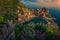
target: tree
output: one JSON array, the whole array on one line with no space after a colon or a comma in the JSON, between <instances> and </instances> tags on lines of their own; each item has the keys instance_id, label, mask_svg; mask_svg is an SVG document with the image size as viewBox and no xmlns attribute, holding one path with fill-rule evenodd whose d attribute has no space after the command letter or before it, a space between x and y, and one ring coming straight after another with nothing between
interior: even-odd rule
<instances>
[{"instance_id":1,"label":"tree","mask_svg":"<svg viewBox=\"0 0 60 40\"><path fill-rule=\"evenodd\" d=\"M56 32L57 28L56 29L55 25L51 24L47 24L46 30L46 34L49 36L54 34Z\"/></svg>"},{"instance_id":2,"label":"tree","mask_svg":"<svg viewBox=\"0 0 60 40\"><path fill-rule=\"evenodd\" d=\"M0 15L4 17L4 21L7 21L9 19L16 19L14 18L16 13L17 8L17 4L18 4L20 0L0 0Z\"/></svg>"},{"instance_id":3,"label":"tree","mask_svg":"<svg viewBox=\"0 0 60 40\"><path fill-rule=\"evenodd\" d=\"M0 14L3 14L1 15L6 14L11 14L15 13L15 12L17 8L17 4L19 0L0 0Z\"/></svg>"}]
</instances>

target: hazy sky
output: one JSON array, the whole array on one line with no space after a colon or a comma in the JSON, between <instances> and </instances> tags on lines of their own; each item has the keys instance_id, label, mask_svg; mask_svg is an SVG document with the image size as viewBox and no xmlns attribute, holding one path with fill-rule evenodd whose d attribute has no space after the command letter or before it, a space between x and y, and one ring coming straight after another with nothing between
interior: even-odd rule
<instances>
[{"instance_id":1,"label":"hazy sky","mask_svg":"<svg viewBox=\"0 0 60 40\"><path fill-rule=\"evenodd\" d=\"M42 7L54 8L56 8L60 9L60 0L21 0L22 3L29 6L29 5L33 6Z\"/></svg>"}]
</instances>

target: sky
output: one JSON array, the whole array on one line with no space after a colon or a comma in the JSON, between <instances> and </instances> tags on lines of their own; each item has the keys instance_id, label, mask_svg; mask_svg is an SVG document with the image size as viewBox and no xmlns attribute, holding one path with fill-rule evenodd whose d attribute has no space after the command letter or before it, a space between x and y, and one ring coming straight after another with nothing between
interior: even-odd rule
<instances>
[{"instance_id":1,"label":"sky","mask_svg":"<svg viewBox=\"0 0 60 40\"><path fill-rule=\"evenodd\" d=\"M60 0L21 0L22 3L28 6L32 6L41 7L53 8L55 8L60 9Z\"/></svg>"}]
</instances>

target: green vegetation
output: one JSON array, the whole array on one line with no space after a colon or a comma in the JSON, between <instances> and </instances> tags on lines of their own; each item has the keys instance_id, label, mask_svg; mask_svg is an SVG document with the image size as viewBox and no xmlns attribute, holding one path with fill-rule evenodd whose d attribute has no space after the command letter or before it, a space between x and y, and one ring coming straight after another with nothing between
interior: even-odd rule
<instances>
[{"instance_id":1,"label":"green vegetation","mask_svg":"<svg viewBox=\"0 0 60 40\"><path fill-rule=\"evenodd\" d=\"M3 23L4 18L1 16L0 17L0 23Z\"/></svg>"},{"instance_id":2,"label":"green vegetation","mask_svg":"<svg viewBox=\"0 0 60 40\"><path fill-rule=\"evenodd\" d=\"M30 40L34 40L35 36L35 32L36 30L42 33L41 36L44 32L47 36L53 35L55 33L56 29L56 27L55 26L51 24L47 24L46 20L45 20L41 18L35 18L37 19L32 18L34 19L29 22L25 24L21 23L23 24L19 23L16 23L15 31L16 39L16 40L20 40L21 38L21 40L25 39L28 40L27 38L31 39ZM16 14L17 6L19 2L19 0L0 0L0 23L6 23L8 19L13 20L14 21L17 15ZM20 4L21 10L20 8L20 13L24 14L23 13L22 8L24 8L26 7L22 4ZM48 9L43 8L43 9L48 10ZM35 22L36 23L33 22L34 20ZM38 20L39 23L37 23ZM35 20L38 19L37 21ZM32 22L31 23L31 21L32 21ZM41 30L42 30L42 31L41 32Z\"/></svg>"},{"instance_id":3,"label":"green vegetation","mask_svg":"<svg viewBox=\"0 0 60 40\"><path fill-rule=\"evenodd\" d=\"M56 29L55 26L50 24L51 25L47 25L46 32L47 35L50 36L48 35L53 35L56 31L57 27Z\"/></svg>"},{"instance_id":4,"label":"green vegetation","mask_svg":"<svg viewBox=\"0 0 60 40\"><path fill-rule=\"evenodd\" d=\"M16 25L15 31L16 35L16 40L28 38L31 39L29 38L34 39L34 28L33 30L34 25L33 24L35 23L32 23L32 26L31 23L27 23L29 24L23 24L25 25L22 24Z\"/></svg>"},{"instance_id":5,"label":"green vegetation","mask_svg":"<svg viewBox=\"0 0 60 40\"><path fill-rule=\"evenodd\" d=\"M47 33L46 34L48 37L52 35L54 35L54 34L56 30L57 29L53 26L55 25L50 24L49 26L49 24L45 24L42 22L36 24L32 22L28 22L30 23L22 24L17 25L15 30L16 34L16 38L17 40L22 39L27 39L28 38L32 40L33 39L34 40L35 36L35 32L36 30L41 32L42 34L40 34L41 36L43 33ZM40 31L41 30L43 31Z\"/></svg>"},{"instance_id":6,"label":"green vegetation","mask_svg":"<svg viewBox=\"0 0 60 40\"><path fill-rule=\"evenodd\" d=\"M14 14L17 8L17 4L19 0L0 0L0 15L7 14Z\"/></svg>"},{"instance_id":7,"label":"green vegetation","mask_svg":"<svg viewBox=\"0 0 60 40\"><path fill-rule=\"evenodd\" d=\"M0 15L3 16L4 20L4 22L7 22L8 19L15 20L16 13L17 7L18 2L19 4L19 0L0 0ZM2 19L1 18L1 20L2 20Z\"/></svg>"}]
</instances>

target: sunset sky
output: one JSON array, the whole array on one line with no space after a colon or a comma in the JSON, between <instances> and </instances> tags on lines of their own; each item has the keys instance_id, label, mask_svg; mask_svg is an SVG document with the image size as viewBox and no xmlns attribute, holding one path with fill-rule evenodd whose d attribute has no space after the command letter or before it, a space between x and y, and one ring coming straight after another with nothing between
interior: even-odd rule
<instances>
[{"instance_id":1,"label":"sunset sky","mask_svg":"<svg viewBox=\"0 0 60 40\"><path fill-rule=\"evenodd\" d=\"M60 0L21 0L22 3L28 6L32 6L43 7L52 8L56 8L60 9Z\"/></svg>"}]
</instances>

